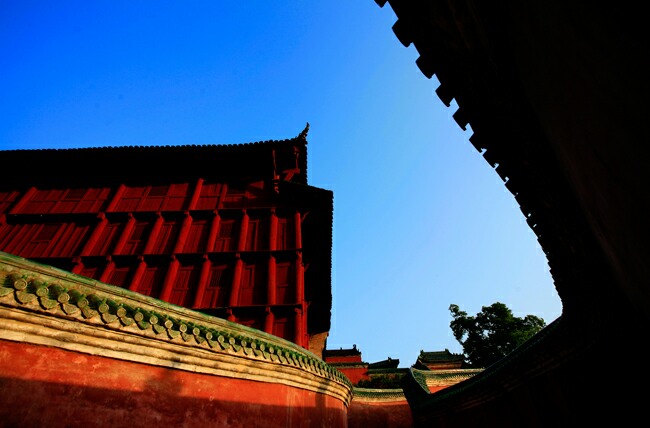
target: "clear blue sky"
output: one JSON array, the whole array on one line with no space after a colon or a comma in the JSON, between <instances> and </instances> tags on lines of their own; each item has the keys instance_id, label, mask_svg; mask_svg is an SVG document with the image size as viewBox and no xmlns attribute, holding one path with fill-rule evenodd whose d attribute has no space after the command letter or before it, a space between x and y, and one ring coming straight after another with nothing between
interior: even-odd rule
<instances>
[{"instance_id":1,"label":"clear blue sky","mask_svg":"<svg viewBox=\"0 0 650 428\"><path fill-rule=\"evenodd\" d=\"M396 18L389 6L380 9L373 0L287 1L110 0L96 1L0 0L0 149L68 148L137 145L233 144L296 137L308 121L308 184L334 191L333 312L329 348L357 346L368 363L398 357L402 368L413 364L420 350L462 352L449 327L451 302L472 315L496 301L504 303L518 316L536 315L551 323L562 310L544 255L513 198L498 176L468 141L472 130L462 131L451 118L456 106L448 108L434 95L438 80L424 78L415 64L415 47L404 48L390 30Z\"/></svg>"}]
</instances>

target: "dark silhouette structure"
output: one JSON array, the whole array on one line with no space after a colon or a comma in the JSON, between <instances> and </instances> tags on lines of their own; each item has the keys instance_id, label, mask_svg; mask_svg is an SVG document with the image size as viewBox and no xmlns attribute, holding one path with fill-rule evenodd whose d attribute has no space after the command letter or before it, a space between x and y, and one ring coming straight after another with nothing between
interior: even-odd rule
<instances>
[{"instance_id":1,"label":"dark silhouette structure","mask_svg":"<svg viewBox=\"0 0 650 428\"><path fill-rule=\"evenodd\" d=\"M641 6L603 2L431 0L427 1L376 0L381 7L388 3L398 17L392 29L403 46L413 45L419 54L416 64L426 77L436 76L440 84L434 91L448 107L454 99L459 107L453 117L463 129L471 129L470 142L480 151L514 196L547 257L555 286L563 304L562 315L528 343L470 380L429 395L413 375L404 387L417 426L574 426L612 421L621 426L645 418L645 395L637 388L650 380L641 357L637 362L639 370L603 372L614 367L630 367L628 350L640 347L648 340L647 321L650 315L649 201L648 144L646 125L649 68L647 24Z\"/></svg>"},{"instance_id":2,"label":"dark silhouette structure","mask_svg":"<svg viewBox=\"0 0 650 428\"><path fill-rule=\"evenodd\" d=\"M0 250L146 295L255 328L296 343L320 356L330 327L331 292L330 283L331 261L332 192L307 185L307 128L293 139L234 145L155 147L123 147L56 150L14 150L0 152L0 159L4 168L0 185Z\"/></svg>"}]
</instances>

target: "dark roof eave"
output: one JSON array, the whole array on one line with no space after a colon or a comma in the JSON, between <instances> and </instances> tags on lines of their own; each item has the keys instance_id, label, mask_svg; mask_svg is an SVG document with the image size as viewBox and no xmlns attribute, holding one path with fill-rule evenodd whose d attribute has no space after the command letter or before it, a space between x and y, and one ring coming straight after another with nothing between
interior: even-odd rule
<instances>
[{"instance_id":1,"label":"dark roof eave","mask_svg":"<svg viewBox=\"0 0 650 428\"><path fill-rule=\"evenodd\" d=\"M114 181L114 177L119 174L120 180L135 181L149 179L153 176L160 175L183 177L202 177L206 178L235 177L243 179L260 178L273 179L273 150L278 149L287 149L278 151L281 155L291 156L293 152L290 148L297 145L303 148L298 157L298 167L301 173L295 175L293 179L303 184L307 184L307 174L306 131L291 139L262 141L249 143L217 145L140 146L96 147L61 149L32 149L0 150L0 161L4 165L10 165L14 173L5 178L13 184L42 182L51 183L64 182L82 177L86 180L95 183L104 183Z\"/></svg>"}]
</instances>

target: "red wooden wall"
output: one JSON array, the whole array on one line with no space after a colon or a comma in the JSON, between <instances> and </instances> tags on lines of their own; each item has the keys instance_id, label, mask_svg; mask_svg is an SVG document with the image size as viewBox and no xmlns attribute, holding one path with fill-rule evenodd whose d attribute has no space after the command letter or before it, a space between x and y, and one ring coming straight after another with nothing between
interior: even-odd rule
<instances>
[{"instance_id":1,"label":"red wooden wall","mask_svg":"<svg viewBox=\"0 0 650 428\"><path fill-rule=\"evenodd\" d=\"M266 331L307 347L307 306L304 289L304 268L302 258L302 212L281 202L269 184L261 181L232 185L226 182L210 182L199 179L194 182L165 183L148 185L123 183L110 187L30 188L25 191L0 191L0 250L54 266L179 305L199 310Z\"/></svg>"}]
</instances>

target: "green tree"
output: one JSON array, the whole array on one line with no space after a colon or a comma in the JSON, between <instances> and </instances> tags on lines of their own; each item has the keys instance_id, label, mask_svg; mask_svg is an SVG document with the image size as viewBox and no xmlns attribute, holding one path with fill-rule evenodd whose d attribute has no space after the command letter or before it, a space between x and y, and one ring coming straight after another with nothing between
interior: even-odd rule
<instances>
[{"instance_id":1,"label":"green tree","mask_svg":"<svg viewBox=\"0 0 650 428\"><path fill-rule=\"evenodd\" d=\"M452 303L449 307L453 319L450 324L454 337L462 345L466 363L470 366L483 368L488 366L505 356L529 339L547 325L543 319L533 315L528 315L523 318L515 317L510 309L503 303L497 302L489 306L483 306L481 311L475 316L468 316L465 311L461 311L458 305Z\"/></svg>"}]
</instances>

